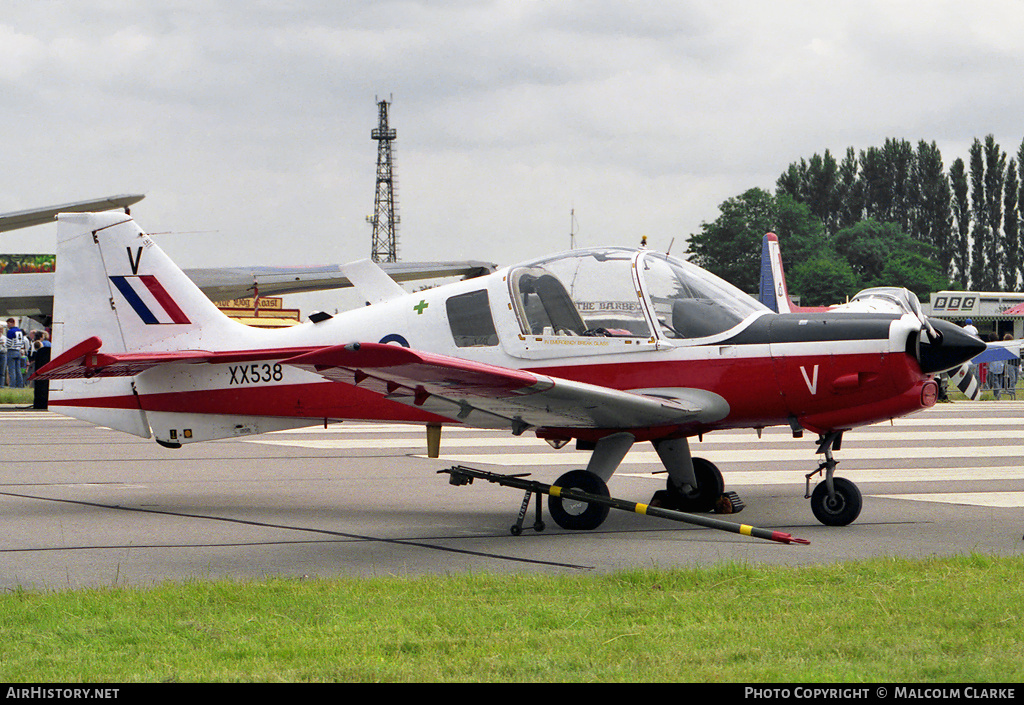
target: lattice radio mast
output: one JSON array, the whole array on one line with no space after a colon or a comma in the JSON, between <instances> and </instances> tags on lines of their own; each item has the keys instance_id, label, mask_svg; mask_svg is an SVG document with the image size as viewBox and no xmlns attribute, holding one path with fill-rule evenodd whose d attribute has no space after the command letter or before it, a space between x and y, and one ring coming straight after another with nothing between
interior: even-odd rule
<instances>
[{"instance_id":1,"label":"lattice radio mast","mask_svg":"<svg viewBox=\"0 0 1024 705\"><path fill-rule=\"evenodd\" d=\"M391 101L385 100L377 101L379 116L379 126L371 131L371 138L378 142L377 170L374 215L367 217L367 221L372 225L372 260L376 262L397 262L397 226L400 221L397 211L396 184L394 175L392 142L396 139L396 130L388 126L388 109Z\"/></svg>"}]
</instances>

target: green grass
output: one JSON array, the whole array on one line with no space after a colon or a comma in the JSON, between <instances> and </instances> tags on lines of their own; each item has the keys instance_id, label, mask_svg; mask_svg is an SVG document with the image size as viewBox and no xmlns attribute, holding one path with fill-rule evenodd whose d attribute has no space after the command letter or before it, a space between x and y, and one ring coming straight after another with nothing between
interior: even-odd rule
<instances>
[{"instance_id":1,"label":"green grass","mask_svg":"<svg viewBox=\"0 0 1024 705\"><path fill-rule=\"evenodd\" d=\"M1024 376L1018 378L1015 388L1015 396L1009 396L1004 393L1000 395L1000 400L1013 400L1018 398L1024 401ZM951 383L947 385L947 394L950 401L964 401L968 398ZM996 400L993 391L983 391L979 397L978 401L991 401Z\"/></svg>"},{"instance_id":2,"label":"green grass","mask_svg":"<svg viewBox=\"0 0 1024 705\"><path fill-rule=\"evenodd\" d=\"M14 388L6 387L0 388L0 404L30 405L33 403L34 387L30 386L22 388Z\"/></svg>"},{"instance_id":3,"label":"green grass","mask_svg":"<svg viewBox=\"0 0 1024 705\"><path fill-rule=\"evenodd\" d=\"M918 561L887 559L813 567L751 567L739 565L662 572L638 571L596 576L467 575L436 577L201 583L45 593L18 590L0 596L0 682L275 681L498 681L654 682L659 681L763 682L1019 682L1024 676L1024 584L1024 558L964 557Z\"/></svg>"}]
</instances>

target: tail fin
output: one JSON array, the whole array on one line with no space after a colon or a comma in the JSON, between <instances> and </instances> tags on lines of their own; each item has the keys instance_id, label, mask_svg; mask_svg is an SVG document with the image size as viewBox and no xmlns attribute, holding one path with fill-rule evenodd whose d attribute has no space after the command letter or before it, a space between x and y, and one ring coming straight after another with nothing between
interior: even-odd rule
<instances>
[{"instance_id":1,"label":"tail fin","mask_svg":"<svg viewBox=\"0 0 1024 705\"><path fill-rule=\"evenodd\" d=\"M38 375L51 381L50 408L60 413L150 439L169 447L180 447L182 443L306 425L305 419L236 415L160 409L148 401L162 395L196 390L196 372L182 373L173 365L189 365L213 358L218 351L258 350L281 331L259 331L227 318L208 298L126 214L111 212L59 215L54 311L54 358ZM150 367L162 367L163 372L147 378Z\"/></svg>"},{"instance_id":2,"label":"tail fin","mask_svg":"<svg viewBox=\"0 0 1024 705\"><path fill-rule=\"evenodd\" d=\"M227 318L126 214L120 212L59 214L53 326L55 362L86 349L94 355L203 349L205 337L207 346L232 339L231 331L242 325ZM147 438L152 436L149 418L140 405L134 381L130 376L51 380L50 409L63 414Z\"/></svg>"},{"instance_id":3,"label":"tail fin","mask_svg":"<svg viewBox=\"0 0 1024 705\"><path fill-rule=\"evenodd\" d=\"M200 349L216 340L230 340L230 332L241 324L228 319L139 227L129 215L117 212L64 214L58 215L57 269L55 280L54 321L55 352L66 350L93 336L102 339L102 350L107 353L167 351L185 349Z\"/></svg>"},{"instance_id":4,"label":"tail fin","mask_svg":"<svg viewBox=\"0 0 1024 705\"><path fill-rule=\"evenodd\" d=\"M762 241L761 270L759 300L769 308L778 313L790 313L796 308L790 301L786 284L778 238L774 233L766 233Z\"/></svg>"}]
</instances>

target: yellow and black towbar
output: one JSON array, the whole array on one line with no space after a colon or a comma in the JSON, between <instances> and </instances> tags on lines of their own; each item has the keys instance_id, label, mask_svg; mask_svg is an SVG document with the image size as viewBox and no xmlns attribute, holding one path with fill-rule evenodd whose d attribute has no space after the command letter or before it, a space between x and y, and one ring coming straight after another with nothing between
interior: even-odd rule
<instances>
[{"instance_id":1,"label":"yellow and black towbar","mask_svg":"<svg viewBox=\"0 0 1024 705\"><path fill-rule=\"evenodd\" d=\"M474 479L480 479L503 486L518 488L526 491L517 522L511 530L514 535L521 533L531 494L538 494L536 506L537 514L534 528L539 531L545 528L541 519L541 505L539 495L544 494L571 500L605 505L615 509L697 525L781 543L809 545L809 540L796 538L787 533L726 521L711 517L662 508L615 498L591 494L572 488L567 488L524 479L524 475L506 475L457 465L437 472L450 474L450 484L457 485L471 484Z\"/></svg>"}]
</instances>

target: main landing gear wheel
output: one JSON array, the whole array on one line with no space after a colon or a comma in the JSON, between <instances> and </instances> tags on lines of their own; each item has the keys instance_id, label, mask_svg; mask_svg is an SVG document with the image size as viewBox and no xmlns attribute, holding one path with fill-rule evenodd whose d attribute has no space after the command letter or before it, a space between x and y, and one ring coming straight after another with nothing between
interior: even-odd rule
<instances>
[{"instance_id":1,"label":"main landing gear wheel","mask_svg":"<svg viewBox=\"0 0 1024 705\"><path fill-rule=\"evenodd\" d=\"M833 477L834 497L830 498L828 493L827 482L819 482L811 493L810 504L814 516L822 523L829 526L844 526L850 524L858 517L862 507L862 496L860 490L853 482L841 477Z\"/></svg>"},{"instance_id":2,"label":"main landing gear wheel","mask_svg":"<svg viewBox=\"0 0 1024 705\"><path fill-rule=\"evenodd\" d=\"M584 502L558 497L551 495L548 502L548 507L551 517L560 527L570 530L593 530L600 526L608 516L610 509L607 505ZM559 477L554 484L565 489L573 489L590 494L605 497L611 496L606 484L599 476L585 470L572 470Z\"/></svg>"},{"instance_id":3,"label":"main landing gear wheel","mask_svg":"<svg viewBox=\"0 0 1024 705\"><path fill-rule=\"evenodd\" d=\"M720 471L713 463L703 458L692 458L697 487L682 490L673 483L671 477L667 482L666 490L655 493L652 503L665 508L691 513L713 512L724 491L724 481Z\"/></svg>"}]
</instances>

